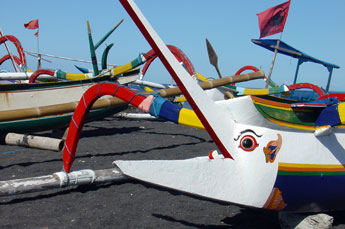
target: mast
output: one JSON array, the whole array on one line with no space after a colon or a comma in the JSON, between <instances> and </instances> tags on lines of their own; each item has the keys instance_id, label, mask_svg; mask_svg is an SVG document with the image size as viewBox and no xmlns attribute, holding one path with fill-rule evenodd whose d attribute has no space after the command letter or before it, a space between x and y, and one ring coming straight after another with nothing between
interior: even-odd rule
<instances>
[{"instance_id":1,"label":"mast","mask_svg":"<svg viewBox=\"0 0 345 229\"><path fill-rule=\"evenodd\" d=\"M41 67L41 55L39 49L39 26L37 29L36 35L37 34L36 38L37 36L37 49L38 57L37 55L38 62L37 69L40 69Z\"/></svg>"},{"instance_id":2,"label":"mast","mask_svg":"<svg viewBox=\"0 0 345 229\"><path fill-rule=\"evenodd\" d=\"M281 41L283 32L281 32L280 37L277 41L275 48L273 57L272 62L270 68L270 69L266 82L265 88L268 88L269 82L270 82L271 76L275 62L277 54L279 48L280 42Z\"/></svg>"}]
</instances>

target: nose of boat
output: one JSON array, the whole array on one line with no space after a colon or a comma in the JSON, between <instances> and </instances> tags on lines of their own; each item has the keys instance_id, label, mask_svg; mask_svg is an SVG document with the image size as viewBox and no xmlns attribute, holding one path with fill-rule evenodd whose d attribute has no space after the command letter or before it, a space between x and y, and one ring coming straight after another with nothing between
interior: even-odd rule
<instances>
[{"instance_id":1,"label":"nose of boat","mask_svg":"<svg viewBox=\"0 0 345 229\"><path fill-rule=\"evenodd\" d=\"M247 206L252 206L260 208L264 206L272 191L276 177L271 174L277 174L277 166L265 164L265 166L258 165L257 160L250 161L246 163L239 163L238 161L226 158L212 151L211 155L213 159L208 156L182 160L157 160L135 161L115 161L112 163L116 166L126 175L139 180L153 184L207 198L234 203Z\"/></svg>"}]
</instances>

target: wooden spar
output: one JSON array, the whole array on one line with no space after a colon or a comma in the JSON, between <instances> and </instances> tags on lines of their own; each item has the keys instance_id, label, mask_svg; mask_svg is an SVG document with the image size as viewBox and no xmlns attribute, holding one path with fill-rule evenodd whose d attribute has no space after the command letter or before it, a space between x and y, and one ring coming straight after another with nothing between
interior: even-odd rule
<instances>
[{"instance_id":1,"label":"wooden spar","mask_svg":"<svg viewBox=\"0 0 345 229\"><path fill-rule=\"evenodd\" d=\"M45 116L56 115L74 112L78 102L69 102L69 103L53 105L38 107L22 109L17 109L5 111L0 111L0 122L27 119L41 117ZM117 106L126 105L126 103L119 99L102 99L97 101L91 109L98 109L113 106L115 103Z\"/></svg>"},{"instance_id":2,"label":"wooden spar","mask_svg":"<svg viewBox=\"0 0 345 229\"><path fill-rule=\"evenodd\" d=\"M216 53L211 44L206 37L206 43L209 59L209 60L212 66L213 65L216 69L217 73L220 79L221 77L222 79L222 76L219 70L218 65L218 58Z\"/></svg>"},{"instance_id":3,"label":"wooden spar","mask_svg":"<svg viewBox=\"0 0 345 229\"><path fill-rule=\"evenodd\" d=\"M140 80L136 79L136 80L132 82L133 84L145 86L152 87L158 89L165 89L168 87L162 84L152 82L148 81Z\"/></svg>"},{"instance_id":4,"label":"wooden spar","mask_svg":"<svg viewBox=\"0 0 345 229\"><path fill-rule=\"evenodd\" d=\"M74 112L74 111L77 106L78 102L69 102L69 103L53 105L38 107L22 109L17 109L4 111L0 111L0 122L27 119L41 117L45 116L62 114ZM200 86L205 90L210 89L222 86L233 83L241 82L255 79L264 78L265 74L261 71L250 73L235 76L230 76L219 79L202 82L201 81ZM127 104L127 103L120 99L111 97L97 100L92 107L92 109L98 109L107 107L118 106L123 106ZM153 93L159 93L161 97L171 97L183 94L178 87L174 88L170 88L158 90L158 91L142 93L147 95Z\"/></svg>"},{"instance_id":5,"label":"wooden spar","mask_svg":"<svg viewBox=\"0 0 345 229\"><path fill-rule=\"evenodd\" d=\"M274 65L278 50L280 44L280 40L281 40L282 36L283 33L281 31L280 39L277 40L277 41L273 57L272 62L271 64L269 73L267 79L266 83L265 88L268 88L268 86L270 82L271 76L273 69Z\"/></svg>"},{"instance_id":6,"label":"wooden spar","mask_svg":"<svg viewBox=\"0 0 345 229\"><path fill-rule=\"evenodd\" d=\"M99 74L98 68L96 55L95 53L95 49L92 37L89 21L87 21L87 26L89 42L91 58L93 67L93 75L95 76Z\"/></svg>"},{"instance_id":7,"label":"wooden spar","mask_svg":"<svg viewBox=\"0 0 345 229\"><path fill-rule=\"evenodd\" d=\"M114 115L116 116L114 117L121 118L138 119L156 119L156 117L146 113L131 113L121 112Z\"/></svg>"},{"instance_id":8,"label":"wooden spar","mask_svg":"<svg viewBox=\"0 0 345 229\"><path fill-rule=\"evenodd\" d=\"M121 19L109 32L105 34L103 38L94 45L94 49L97 50L98 47L113 33L124 20L125 19Z\"/></svg>"},{"instance_id":9,"label":"wooden spar","mask_svg":"<svg viewBox=\"0 0 345 229\"><path fill-rule=\"evenodd\" d=\"M63 145L64 141L60 139L53 138L47 137L36 136L24 134L8 133L5 138L5 142L7 145L26 146L24 147L43 149L54 151L60 151L63 149Z\"/></svg>"},{"instance_id":10,"label":"wooden spar","mask_svg":"<svg viewBox=\"0 0 345 229\"><path fill-rule=\"evenodd\" d=\"M240 82L242 82L255 79L264 78L265 75L263 71L259 71L257 72L244 74L236 76L230 76L219 79L201 82L200 85L202 89L206 90L222 86L229 84ZM182 94L180 89L177 87L173 88L162 89L158 91L162 97L170 97L180 95Z\"/></svg>"},{"instance_id":11,"label":"wooden spar","mask_svg":"<svg viewBox=\"0 0 345 229\"><path fill-rule=\"evenodd\" d=\"M37 33L36 39L37 37L37 52L40 53L39 46L39 26L37 29L36 35ZM37 59L38 63L37 64L37 70L41 68L41 56L42 55L38 54Z\"/></svg>"},{"instance_id":12,"label":"wooden spar","mask_svg":"<svg viewBox=\"0 0 345 229\"><path fill-rule=\"evenodd\" d=\"M27 54L36 58L38 58L38 54L41 56L41 60L43 60L47 62L51 63L53 62L47 59L43 58L42 59L42 55L43 54L39 53L36 55L35 55L31 53L27 52Z\"/></svg>"},{"instance_id":13,"label":"wooden spar","mask_svg":"<svg viewBox=\"0 0 345 229\"><path fill-rule=\"evenodd\" d=\"M118 181L124 181L130 179L130 178L122 174L119 169L114 168L109 169L99 170L92 170L88 169L76 171L69 173L61 172L57 172L51 175L41 176L22 179L18 179L5 181L0 181L0 196L5 196L21 194L41 191L51 189L55 189L73 186L86 185L104 184L113 182Z\"/></svg>"},{"instance_id":14,"label":"wooden spar","mask_svg":"<svg viewBox=\"0 0 345 229\"><path fill-rule=\"evenodd\" d=\"M35 55L41 54L39 55L44 56L45 56L53 58L65 60L72 61L80 62L85 63L92 63L92 61L78 59L65 57L57 56L49 54L39 53L31 51L25 50L24 51L24 52L30 55L36 54ZM110 66L116 67L118 65L112 64L107 64ZM100 62L96 64L101 64L101 62ZM47 60L45 60L49 62L51 61Z\"/></svg>"}]
</instances>

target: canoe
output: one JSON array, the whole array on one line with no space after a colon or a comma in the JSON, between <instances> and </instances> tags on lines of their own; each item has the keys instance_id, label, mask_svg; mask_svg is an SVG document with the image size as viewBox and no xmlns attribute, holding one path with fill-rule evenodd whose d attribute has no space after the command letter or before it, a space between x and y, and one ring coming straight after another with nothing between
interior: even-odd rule
<instances>
[{"instance_id":1,"label":"canoe","mask_svg":"<svg viewBox=\"0 0 345 229\"><path fill-rule=\"evenodd\" d=\"M24 83L0 84L0 133L4 134L8 132L13 132L28 133L32 132L66 127L70 121L75 107L85 91L90 87L101 82L107 82L110 76L104 76L91 79L72 81L51 82L30 84ZM126 104L120 107L109 104L105 104L96 109L91 110L89 120L97 119L114 114L127 108Z\"/></svg>"},{"instance_id":2,"label":"canoe","mask_svg":"<svg viewBox=\"0 0 345 229\"><path fill-rule=\"evenodd\" d=\"M251 96L244 96L216 103L210 99L190 77L188 73L178 64L133 0L119 0L136 24L148 42L156 51L167 69L181 89L202 123L217 146L220 153L216 151L210 152L209 156L178 160L114 161L115 165L127 176L160 186L203 197L250 207L260 208L281 211L324 211L344 209L345 199L344 193L345 189L345 132L343 128L339 128L345 121L345 103L338 103L323 108L316 121L316 126L321 128L329 126L329 130L322 135L318 135L316 130L303 130L296 128L284 126L268 121L256 108Z\"/></svg>"}]
</instances>

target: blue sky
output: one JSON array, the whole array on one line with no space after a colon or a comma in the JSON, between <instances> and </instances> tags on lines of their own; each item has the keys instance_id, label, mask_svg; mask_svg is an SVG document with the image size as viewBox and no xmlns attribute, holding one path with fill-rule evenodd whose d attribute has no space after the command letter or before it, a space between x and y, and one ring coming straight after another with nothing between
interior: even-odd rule
<instances>
[{"instance_id":1,"label":"blue sky","mask_svg":"<svg viewBox=\"0 0 345 229\"><path fill-rule=\"evenodd\" d=\"M187 0L166 1L148 0L135 0L138 5L165 43L174 45L183 50L190 59L198 72L206 76L217 78L217 74L213 66L209 64L205 41L206 37L210 41L218 55L218 65L223 76L233 75L238 69L245 65L252 65L262 69L268 74L272 59L273 53L253 44L250 40L259 38L258 20L256 14L286 1L268 0L243 0L239 1L227 0ZM90 21L94 42L96 42L123 17L124 21L120 26L107 40L107 44L114 43L108 58L109 63L121 65L130 61L137 57L139 53L147 52L151 49L148 44L118 1L114 0L93 1L89 0L64 0L54 1L38 0L32 1L12 0L3 2L0 17L1 22L0 26L5 34L15 35L21 42L25 50L37 51L37 42L33 30L24 29L24 24L34 19L39 19L40 30L39 43L41 52L58 56L90 60L86 21ZM292 0L289 13L283 34L282 40L296 48L316 58L339 65L341 69L334 69L331 90L343 90L345 74L345 1L341 0L326 1L322 0ZM273 80L280 84L292 84L297 60L278 54L272 76ZM328 73L325 67L311 63L303 63L300 68L299 82L311 82L322 86L326 85ZM156 82L169 83L172 79L157 58L144 79ZM43 62L43 68L60 69L69 72L77 72L75 65L92 69L90 64L78 63L49 58L53 63ZM27 55L29 68L36 69L36 60L32 57ZM260 87L264 85L260 80L247 85L254 87ZM105 45L102 45L96 52L100 61ZM10 63L7 62L0 67L12 70ZM0 50L3 55L7 54L3 46ZM278 34L265 38L280 38ZM12 52L15 53L15 48L10 46Z\"/></svg>"}]
</instances>

